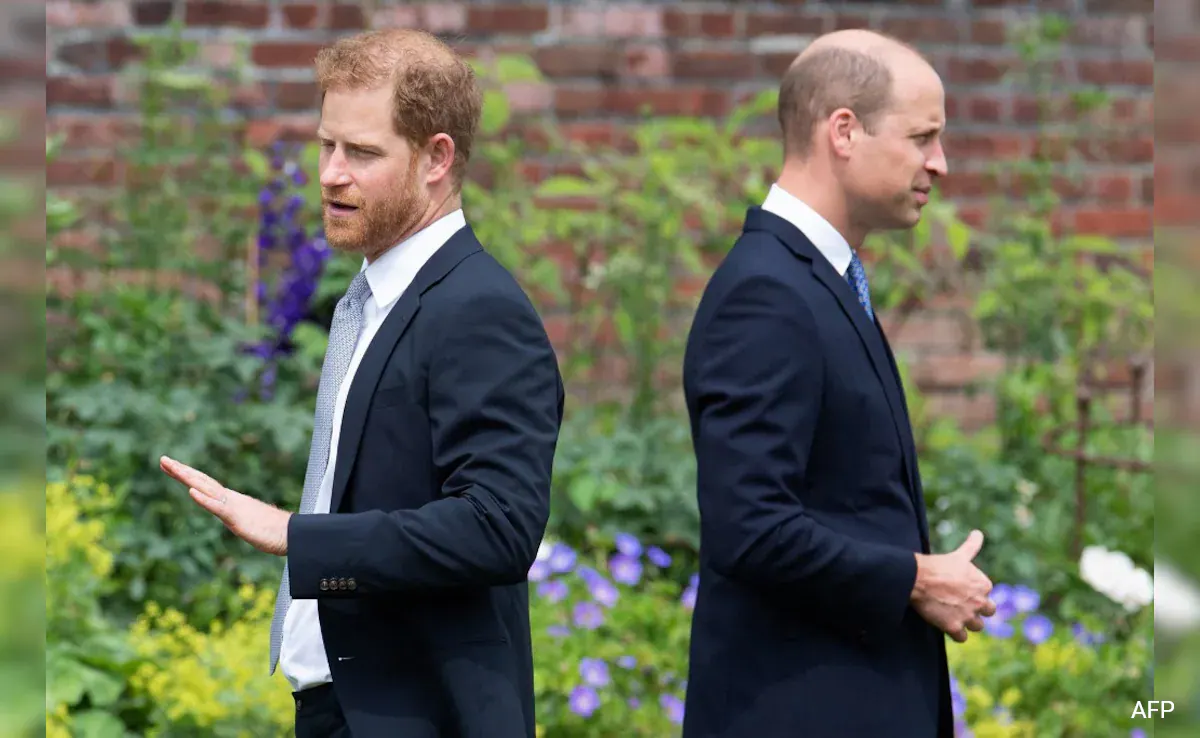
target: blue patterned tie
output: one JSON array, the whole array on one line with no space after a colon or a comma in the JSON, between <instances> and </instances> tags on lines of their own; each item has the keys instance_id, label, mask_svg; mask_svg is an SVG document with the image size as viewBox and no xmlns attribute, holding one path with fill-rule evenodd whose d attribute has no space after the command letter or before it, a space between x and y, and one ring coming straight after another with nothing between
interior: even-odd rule
<instances>
[{"instance_id":1,"label":"blue patterned tie","mask_svg":"<svg viewBox=\"0 0 1200 738\"><path fill-rule=\"evenodd\" d=\"M352 358L364 318L363 308L371 293L365 270L357 274L336 307L319 384L312 441L299 514L311 514L315 506L330 454L333 415L336 398ZM270 640L270 673L274 674L279 658L282 641L284 619L292 601L288 568L285 564L271 627Z\"/></svg>"},{"instance_id":2,"label":"blue patterned tie","mask_svg":"<svg viewBox=\"0 0 1200 738\"><path fill-rule=\"evenodd\" d=\"M870 319L874 322L874 313L871 305L868 281L862 264L857 254L852 251L852 257L846 277L850 285L855 291L860 303L866 311Z\"/></svg>"}]
</instances>

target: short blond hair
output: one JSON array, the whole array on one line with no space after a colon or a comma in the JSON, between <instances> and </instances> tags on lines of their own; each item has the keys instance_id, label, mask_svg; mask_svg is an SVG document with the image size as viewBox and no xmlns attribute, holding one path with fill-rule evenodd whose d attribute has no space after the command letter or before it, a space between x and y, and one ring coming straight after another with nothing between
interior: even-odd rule
<instances>
[{"instance_id":1,"label":"short blond hair","mask_svg":"<svg viewBox=\"0 0 1200 738\"><path fill-rule=\"evenodd\" d=\"M365 32L342 38L318 53L315 62L316 81L322 97L330 90L363 90L391 83L393 91L393 123L395 131L415 146L423 146L437 133L446 133L455 143L455 155L450 174L456 190L461 188L482 111L482 98L472 66L434 35L416 29L389 29Z\"/></svg>"}]
</instances>

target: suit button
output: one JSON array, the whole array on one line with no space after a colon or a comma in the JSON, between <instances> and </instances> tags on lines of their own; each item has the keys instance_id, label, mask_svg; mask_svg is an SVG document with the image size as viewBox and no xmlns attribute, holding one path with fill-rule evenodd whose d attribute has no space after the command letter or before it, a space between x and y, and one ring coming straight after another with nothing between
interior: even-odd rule
<instances>
[{"instance_id":1,"label":"suit button","mask_svg":"<svg viewBox=\"0 0 1200 738\"><path fill-rule=\"evenodd\" d=\"M338 589L344 592L347 588L347 582L346 578L340 578L338 581Z\"/></svg>"},{"instance_id":2,"label":"suit button","mask_svg":"<svg viewBox=\"0 0 1200 738\"><path fill-rule=\"evenodd\" d=\"M352 591L356 589L357 585L355 579L352 577L348 579L347 584L348 589Z\"/></svg>"},{"instance_id":3,"label":"suit button","mask_svg":"<svg viewBox=\"0 0 1200 738\"><path fill-rule=\"evenodd\" d=\"M329 580L323 577L320 581L320 591L328 591L329 587Z\"/></svg>"}]
</instances>

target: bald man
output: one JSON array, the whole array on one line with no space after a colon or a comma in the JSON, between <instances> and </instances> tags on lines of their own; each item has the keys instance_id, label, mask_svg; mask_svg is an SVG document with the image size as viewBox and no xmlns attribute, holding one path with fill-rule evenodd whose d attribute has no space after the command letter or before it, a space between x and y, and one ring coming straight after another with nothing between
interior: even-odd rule
<instances>
[{"instance_id":1,"label":"bald man","mask_svg":"<svg viewBox=\"0 0 1200 738\"><path fill-rule=\"evenodd\" d=\"M762 206L749 209L742 234L708 283L689 336L684 365L684 385L698 467L698 498L701 517L701 574L692 630L684 738L951 738L953 729L945 651L946 635L963 642L994 611L988 578L971 562L983 543L977 530L952 554L931 555L924 501L904 392L888 342L870 302L869 280L857 253L868 233L917 225L932 187L947 169L941 138L945 120L943 87L935 70L912 48L879 34L852 30L819 38L794 61L782 80L778 110L785 156L780 175Z\"/></svg>"}]
</instances>

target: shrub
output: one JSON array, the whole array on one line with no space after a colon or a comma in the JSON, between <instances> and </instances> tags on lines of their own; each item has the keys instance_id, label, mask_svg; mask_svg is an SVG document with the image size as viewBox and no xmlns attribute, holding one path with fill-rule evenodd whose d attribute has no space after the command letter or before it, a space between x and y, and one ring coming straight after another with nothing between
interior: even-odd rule
<instances>
[{"instance_id":1,"label":"shrub","mask_svg":"<svg viewBox=\"0 0 1200 738\"><path fill-rule=\"evenodd\" d=\"M596 545L576 551L562 542L545 542L531 571L531 617L539 735L569 738L609 736L677 736L682 722L691 609L695 596L695 583L682 587L669 576L671 557L659 548L645 548L633 535L616 534L614 545Z\"/></svg>"}]
</instances>

